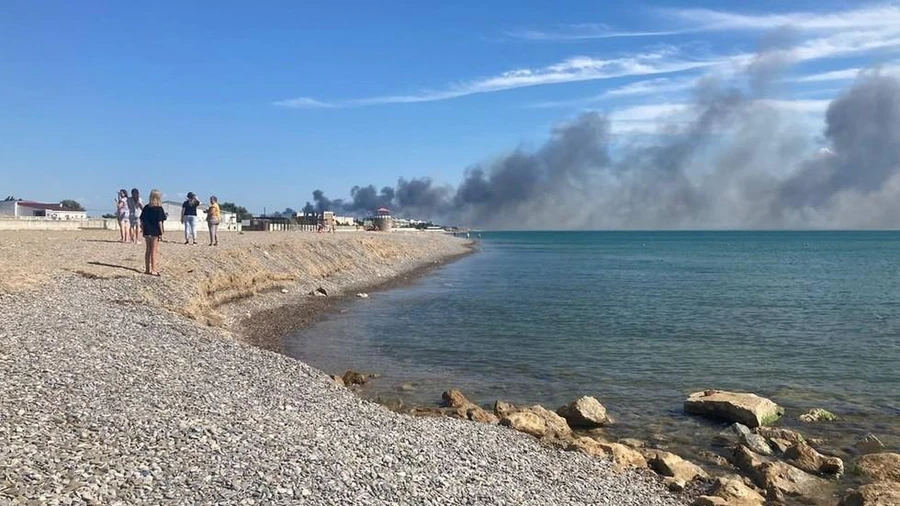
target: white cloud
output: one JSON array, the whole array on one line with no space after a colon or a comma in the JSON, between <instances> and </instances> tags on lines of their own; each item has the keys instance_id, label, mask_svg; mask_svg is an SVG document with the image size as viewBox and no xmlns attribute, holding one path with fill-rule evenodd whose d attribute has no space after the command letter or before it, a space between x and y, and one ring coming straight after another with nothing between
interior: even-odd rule
<instances>
[{"instance_id":1,"label":"white cloud","mask_svg":"<svg viewBox=\"0 0 900 506\"><path fill-rule=\"evenodd\" d=\"M412 103L445 100L469 95L544 85L589 81L631 76L652 75L670 73L713 66L721 62L713 60L693 60L681 59L671 50L639 54L627 57L612 59L599 59L586 56L576 56L555 64L535 69L522 68L509 71L496 75L454 85L444 90L428 91L407 95L395 95L374 97L327 103L307 97L277 101L275 105L290 107L342 107L405 103Z\"/></svg>"},{"instance_id":2,"label":"white cloud","mask_svg":"<svg viewBox=\"0 0 900 506\"><path fill-rule=\"evenodd\" d=\"M563 25L552 31L529 30L511 31L505 33L510 38L534 41L570 41L621 38L652 37L672 35L682 32L669 30L659 31L617 31L604 24L587 23L583 24Z\"/></svg>"},{"instance_id":3,"label":"white cloud","mask_svg":"<svg viewBox=\"0 0 900 506\"><path fill-rule=\"evenodd\" d=\"M693 29L699 31L728 30L755 30L766 31L782 26L789 26L801 30L811 30L824 31L854 29L865 29L880 27L896 29L900 24L900 6L888 3L826 14L805 12L798 12L779 14L745 14L705 9L666 9L661 12L691 24Z\"/></svg>"}]
</instances>

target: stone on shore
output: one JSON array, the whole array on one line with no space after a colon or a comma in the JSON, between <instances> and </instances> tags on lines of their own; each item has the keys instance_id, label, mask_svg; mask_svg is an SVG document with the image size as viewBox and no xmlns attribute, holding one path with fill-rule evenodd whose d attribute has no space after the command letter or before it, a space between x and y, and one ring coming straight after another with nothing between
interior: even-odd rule
<instances>
[{"instance_id":1,"label":"stone on shore","mask_svg":"<svg viewBox=\"0 0 900 506\"><path fill-rule=\"evenodd\" d=\"M872 481L880 481L900 483L900 454L887 452L883 452L865 455L859 458L854 466L857 473L862 475Z\"/></svg>"},{"instance_id":2,"label":"stone on shore","mask_svg":"<svg viewBox=\"0 0 900 506\"><path fill-rule=\"evenodd\" d=\"M470 401L458 390L450 390L443 392L442 397L443 405L444 407L459 408L475 405Z\"/></svg>"},{"instance_id":3,"label":"stone on shore","mask_svg":"<svg viewBox=\"0 0 900 506\"><path fill-rule=\"evenodd\" d=\"M844 465L842 460L837 457L823 455L805 443L797 443L785 451L783 456L786 461L798 468L811 473L838 477L842 475L844 471Z\"/></svg>"},{"instance_id":4,"label":"stone on shore","mask_svg":"<svg viewBox=\"0 0 900 506\"><path fill-rule=\"evenodd\" d=\"M895 506L900 504L900 487L897 483L885 482L879 482L861 486L857 489L848 490L838 506Z\"/></svg>"},{"instance_id":5,"label":"stone on shore","mask_svg":"<svg viewBox=\"0 0 900 506\"><path fill-rule=\"evenodd\" d=\"M761 455L771 455L773 451L763 436L754 433L745 425L738 423L734 423L719 433L714 439L714 443L723 446L732 446L742 444L746 446L752 451Z\"/></svg>"},{"instance_id":6,"label":"stone on shore","mask_svg":"<svg viewBox=\"0 0 900 506\"><path fill-rule=\"evenodd\" d=\"M458 390L449 390L442 393L442 406L452 411L450 415L459 418L482 423L494 424L498 422L499 418L469 400Z\"/></svg>"},{"instance_id":7,"label":"stone on shore","mask_svg":"<svg viewBox=\"0 0 900 506\"><path fill-rule=\"evenodd\" d=\"M779 427L760 426L754 429L756 433L768 439L779 439L787 441L791 443L797 443L806 442L806 440L802 434L796 431L790 429Z\"/></svg>"},{"instance_id":8,"label":"stone on shore","mask_svg":"<svg viewBox=\"0 0 900 506\"><path fill-rule=\"evenodd\" d=\"M641 453L622 444L618 443L609 443L600 441L600 447L612 456L613 461L617 464L617 468L621 469L629 467L642 468L647 468L647 461Z\"/></svg>"},{"instance_id":9,"label":"stone on shore","mask_svg":"<svg viewBox=\"0 0 900 506\"><path fill-rule=\"evenodd\" d=\"M343 377L336 375L330 375L331 380L333 381L335 385L342 387L346 387L346 385L343 379Z\"/></svg>"},{"instance_id":10,"label":"stone on shore","mask_svg":"<svg viewBox=\"0 0 900 506\"><path fill-rule=\"evenodd\" d=\"M825 480L786 463L778 461L764 463L756 469L755 475L751 477L758 486L766 490L769 499L784 502L785 497L803 498L807 500L823 499L829 495L829 483Z\"/></svg>"},{"instance_id":11,"label":"stone on shore","mask_svg":"<svg viewBox=\"0 0 900 506\"><path fill-rule=\"evenodd\" d=\"M609 422L605 408L596 398L588 396L584 396L557 409L557 414L564 418L571 428L586 428L599 427L605 425Z\"/></svg>"},{"instance_id":12,"label":"stone on shore","mask_svg":"<svg viewBox=\"0 0 900 506\"><path fill-rule=\"evenodd\" d=\"M553 412L546 409L539 405L535 405L509 414L500 419L500 424L531 435L540 438L553 438L564 439L571 436L571 429L563 418Z\"/></svg>"},{"instance_id":13,"label":"stone on shore","mask_svg":"<svg viewBox=\"0 0 900 506\"><path fill-rule=\"evenodd\" d=\"M717 477L711 488L706 495L700 497L693 504L698 505L735 506L763 506L765 503L765 498L758 492L754 489L744 484L742 480L737 477Z\"/></svg>"},{"instance_id":14,"label":"stone on shore","mask_svg":"<svg viewBox=\"0 0 900 506\"><path fill-rule=\"evenodd\" d=\"M648 461L648 466L653 470L662 476L674 478L674 483L670 484L670 489L675 488L679 488L683 489L686 483L696 478L704 478L709 475L700 467L672 453L664 451L656 451L654 457Z\"/></svg>"},{"instance_id":15,"label":"stone on shore","mask_svg":"<svg viewBox=\"0 0 900 506\"><path fill-rule=\"evenodd\" d=\"M833 413L821 408L815 408L804 414L800 415L799 420L806 423L811 423L827 421L835 421L839 418Z\"/></svg>"},{"instance_id":16,"label":"stone on shore","mask_svg":"<svg viewBox=\"0 0 900 506\"><path fill-rule=\"evenodd\" d=\"M686 413L700 415L731 422L741 423L750 427L757 427L771 424L778 420L783 413L783 409L770 400L751 393L746 393L711 390L692 393L683 405Z\"/></svg>"},{"instance_id":17,"label":"stone on shore","mask_svg":"<svg viewBox=\"0 0 900 506\"><path fill-rule=\"evenodd\" d=\"M575 439L568 446L567 450L572 451L577 451L595 457L603 457L608 453L603 449L603 445L598 441L589 437L583 436Z\"/></svg>"},{"instance_id":18,"label":"stone on shore","mask_svg":"<svg viewBox=\"0 0 900 506\"><path fill-rule=\"evenodd\" d=\"M501 419L519 410L517 407L510 403L505 402L500 400L497 400L494 405L494 414Z\"/></svg>"},{"instance_id":19,"label":"stone on shore","mask_svg":"<svg viewBox=\"0 0 900 506\"><path fill-rule=\"evenodd\" d=\"M746 447L742 445L738 445L733 451L730 459L733 465L739 469L750 475L754 474L761 465L766 462L762 457L751 451Z\"/></svg>"},{"instance_id":20,"label":"stone on shore","mask_svg":"<svg viewBox=\"0 0 900 506\"><path fill-rule=\"evenodd\" d=\"M854 448L858 453L863 454L882 452L885 446L874 434L868 433L857 442L855 443Z\"/></svg>"},{"instance_id":21,"label":"stone on shore","mask_svg":"<svg viewBox=\"0 0 900 506\"><path fill-rule=\"evenodd\" d=\"M499 418L492 413L478 406L470 406L466 411L466 416L468 420L480 423L491 424L496 424L499 422Z\"/></svg>"}]
</instances>

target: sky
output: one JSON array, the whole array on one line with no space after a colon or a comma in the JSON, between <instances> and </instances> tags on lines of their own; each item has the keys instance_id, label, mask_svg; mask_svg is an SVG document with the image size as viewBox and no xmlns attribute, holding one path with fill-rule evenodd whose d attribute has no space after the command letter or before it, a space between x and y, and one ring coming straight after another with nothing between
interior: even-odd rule
<instances>
[{"instance_id":1,"label":"sky","mask_svg":"<svg viewBox=\"0 0 900 506\"><path fill-rule=\"evenodd\" d=\"M594 112L607 120L613 157L630 144L651 142L687 118L705 80L735 81L746 94L782 114L811 141L807 150L819 150L829 104L852 86L861 70L876 68L882 75L900 74L900 4L891 2L803 1L714 2L708 1L567 2L504 1L410 2L186 2L69 2L0 0L0 165L0 194L41 201L78 200L93 214L109 213L118 188L161 189L167 199L181 200L188 191L238 203L256 213L302 207L317 188L330 197L348 199L353 185L393 186L401 179L423 178L454 188L463 184L472 171L518 150L541 150L558 126Z\"/></svg>"}]
</instances>

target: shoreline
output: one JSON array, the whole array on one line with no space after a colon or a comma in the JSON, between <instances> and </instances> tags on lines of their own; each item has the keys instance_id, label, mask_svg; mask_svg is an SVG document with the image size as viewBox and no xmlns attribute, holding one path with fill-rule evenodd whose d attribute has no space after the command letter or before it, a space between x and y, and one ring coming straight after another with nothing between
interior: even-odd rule
<instances>
[{"instance_id":1,"label":"shoreline","mask_svg":"<svg viewBox=\"0 0 900 506\"><path fill-rule=\"evenodd\" d=\"M325 373L293 358L266 350L258 336L276 341L297 322L309 324L358 290L385 290L410 283L434 268L473 252L472 246L451 255L445 250L453 241L365 236L342 239L312 236L256 236L197 260L199 267L182 268L187 280L124 274L129 262L86 262L94 268L70 269L39 287L0 293L0 303L9 323L0 330L0 373L10 381L0 384L0 442L6 443L0 470L0 496L13 504L50 496L89 502L161 503L174 501L235 503L244 496L288 504L300 500L314 505L337 502L466 504L472 497L485 504L681 504L708 489L708 482L688 480L688 495L671 495L662 479L646 469L651 456L614 442L599 451L581 438L548 448L532 436L493 424L396 414L333 383ZM75 480L52 462L68 462L86 478ZM323 284L332 296L325 298L306 295ZM241 338L240 329L257 325L258 337ZM172 247L173 255L198 255L198 249ZM182 290L200 289L196 306ZM94 253L95 249L63 246L68 251ZM333 255L323 267L321 254ZM365 279L385 280L365 286Z\"/></svg>"},{"instance_id":2,"label":"shoreline","mask_svg":"<svg viewBox=\"0 0 900 506\"><path fill-rule=\"evenodd\" d=\"M163 279L130 273L139 249L127 245L87 243L93 235L0 235L0 247L13 255L0 271L20 267L22 273L36 272L43 281L17 290L0 290L0 306L5 318L0 330L0 465L0 504L185 504L203 503L336 504L605 504L675 506L685 503L652 477L635 471L614 472L610 461L544 448L534 438L507 428L448 419L425 419L396 414L334 385L326 374L294 359L236 340L230 312L217 317L222 326L208 326L212 316L195 310L216 311L214 293L194 306L186 306L185 292L200 298L215 281L230 295L241 294L259 303L290 299L321 283L348 286L362 274L389 277L446 242L371 236L351 238L295 237L283 246L250 244L249 240L282 241L272 236L236 237L234 246L216 251L174 246L163 249ZM334 256L324 269L314 260L325 252ZM254 276L222 277L250 268ZM243 293L229 287L252 282ZM179 258L192 260L189 266L175 264ZM314 275L296 280L301 270ZM36 257L50 262L33 265ZM369 260L355 262L357 253Z\"/></svg>"}]
</instances>

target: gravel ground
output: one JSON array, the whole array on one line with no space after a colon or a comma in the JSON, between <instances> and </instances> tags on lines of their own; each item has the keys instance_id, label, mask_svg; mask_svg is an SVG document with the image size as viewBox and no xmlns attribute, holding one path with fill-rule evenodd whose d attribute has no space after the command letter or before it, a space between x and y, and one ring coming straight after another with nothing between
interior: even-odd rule
<instances>
[{"instance_id":1,"label":"gravel ground","mask_svg":"<svg viewBox=\"0 0 900 506\"><path fill-rule=\"evenodd\" d=\"M682 504L656 481L639 473L613 473L608 462L541 447L533 438L504 428L448 419L418 419L392 413L331 384L323 373L290 358L228 339L221 330L201 325L181 315L134 301L133 295L161 280L137 276L95 280L69 273L40 288L0 296L0 504L558 504L667 505Z\"/></svg>"}]
</instances>

